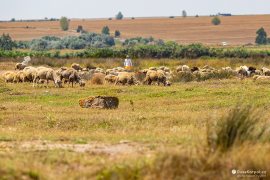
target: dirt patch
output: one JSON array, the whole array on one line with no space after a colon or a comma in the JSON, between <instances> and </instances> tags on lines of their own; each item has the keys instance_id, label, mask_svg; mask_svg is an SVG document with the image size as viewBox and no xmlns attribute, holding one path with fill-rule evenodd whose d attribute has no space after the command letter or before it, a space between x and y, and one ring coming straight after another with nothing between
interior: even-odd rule
<instances>
[{"instance_id":1,"label":"dirt patch","mask_svg":"<svg viewBox=\"0 0 270 180\"><path fill-rule=\"evenodd\" d=\"M76 152L81 153L85 153L102 154L115 156L116 155L140 154L144 154L148 151L150 154L150 149L144 145L132 142L122 142L115 144L104 144L95 142L87 144L74 144L60 143L56 143L48 141L33 141L29 142L29 141L24 142L4 141L5 142L0 142L0 152L3 151L9 151L13 150L22 151L39 151L60 150L64 150Z\"/></svg>"}]
</instances>

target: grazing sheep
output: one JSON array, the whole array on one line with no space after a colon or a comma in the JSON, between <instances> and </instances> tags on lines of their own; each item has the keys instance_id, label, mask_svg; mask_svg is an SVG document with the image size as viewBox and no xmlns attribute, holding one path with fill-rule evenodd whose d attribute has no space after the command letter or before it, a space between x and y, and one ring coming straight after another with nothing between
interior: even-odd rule
<instances>
[{"instance_id":1,"label":"grazing sheep","mask_svg":"<svg viewBox=\"0 0 270 180\"><path fill-rule=\"evenodd\" d=\"M210 66L206 65L204 67L200 69L201 72L210 73L216 72L216 69Z\"/></svg>"},{"instance_id":2,"label":"grazing sheep","mask_svg":"<svg viewBox=\"0 0 270 180\"><path fill-rule=\"evenodd\" d=\"M248 67L244 65L245 66L240 66L240 67L236 69L237 73L243 77L246 77L250 75L249 68Z\"/></svg>"},{"instance_id":3,"label":"grazing sheep","mask_svg":"<svg viewBox=\"0 0 270 180\"><path fill-rule=\"evenodd\" d=\"M3 79L4 79L6 83L13 83L14 81L15 75L16 77L16 73L14 72L8 71L10 72L5 72L3 75Z\"/></svg>"},{"instance_id":4,"label":"grazing sheep","mask_svg":"<svg viewBox=\"0 0 270 180\"><path fill-rule=\"evenodd\" d=\"M100 68L96 68L94 71L94 73L100 73L104 74L107 73L103 70L105 69Z\"/></svg>"},{"instance_id":5,"label":"grazing sheep","mask_svg":"<svg viewBox=\"0 0 270 180\"><path fill-rule=\"evenodd\" d=\"M37 72L37 68L29 66L25 68L24 67L23 73L24 71L26 81L33 82L35 76Z\"/></svg>"},{"instance_id":6,"label":"grazing sheep","mask_svg":"<svg viewBox=\"0 0 270 180\"><path fill-rule=\"evenodd\" d=\"M104 84L105 76L105 74L103 73L94 73L92 79L91 78L91 83L94 84L100 85Z\"/></svg>"},{"instance_id":7,"label":"grazing sheep","mask_svg":"<svg viewBox=\"0 0 270 180\"><path fill-rule=\"evenodd\" d=\"M135 74L134 73L124 72L120 72L116 78L115 83L115 85L119 84L126 85L134 85L138 84L138 82L135 77Z\"/></svg>"},{"instance_id":8,"label":"grazing sheep","mask_svg":"<svg viewBox=\"0 0 270 180\"><path fill-rule=\"evenodd\" d=\"M115 75L109 74L105 76L105 82L110 83L112 84L116 82L117 78L117 75Z\"/></svg>"},{"instance_id":9,"label":"grazing sheep","mask_svg":"<svg viewBox=\"0 0 270 180\"><path fill-rule=\"evenodd\" d=\"M15 70L23 70L26 66L27 68L27 65L22 63L17 63L15 66Z\"/></svg>"},{"instance_id":10,"label":"grazing sheep","mask_svg":"<svg viewBox=\"0 0 270 180\"><path fill-rule=\"evenodd\" d=\"M270 69L269 69L265 67L264 66L261 70L263 75L268 76L270 76Z\"/></svg>"},{"instance_id":11,"label":"grazing sheep","mask_svg":"<svg viewBox=\"0 0 270 180\"><path fill-rule=\"evenodd\" d=\"M177 67L176 70L178 72L190 72L191 71L189 67L190 66L185 65L181 65Z\"/></svg>"},{"instance_id":12,"label":"grazing sheep","mask_svg":"<svg viewBox=\"0 0 270 180\"><path fill-rule=\"evenodd\" d=\"M108 75L112 73L114 73L116 72L112 69L107 69L105 72L106 75Z\"/></svg>"},{"instance_id":13,"label":"grazing sheep","mask_svg":"<svg viewBox=\"0 0 270 180\"><path fill-rule=\"evenodd\" d=\"M192 73L196 71L199 71L199 68L197 67L193 67L190 69Z\"/></svg>"},{"instance_id":14,"label":"grazing sheep","mask_svg":"<svg viewBox=\"0 0 270 180\"><path fill-rule=\"evenodd\" d=\"M25 72L21 71L17 72L14 78L13 82L16 83L20 83L20 82L24 83L26 80L26 76Z\"/></svg>"},{"instance_id":15,"label":"grazing sheep","mask_svg":"<svg viewBox=\"0 0 270 180\"><path fill-rule=\"evenodd\" d=\"M257 75L263 75L261 70L255 70L254 74Z\"/></svg>"},{"instance_id":16,"label":"grazing sheep","mask_svg":"<svg viewBox=\"0 0 270 180\"><path fill-rule=\"evenodd\" d=\"M83 68L82 71L87 72L90 70L87 68Z\"/></svg>"},{"instance_id":17,"label":"grazing sheep","mask_svg":"<svg viewBox=\"0 0 270 180\"><path fill-rule=\"evenodd\" d=\"M256 68L251 66L249 67L248 68L248 72L249 76L251 76L256 73Z\"/></svg>"},{"instance_id":18,"label":"grazing sheep","mask_svg":"<svg viewBox=\"0 0 270 180\"><path fill-rule=\"evenodd\" d=\"M78 72L78 73L81 78L82 79L87 81L91 79L93 76L94 72L92 71L82 71Z\"/></svg>"},{"instance_id":19,"label":"grazing sheep","mask_svg":"<svg viewBox=\"0 0 270 180\"><path fill-rule=\"evenodd\" d=\"M74 83L80 83L78 84L82 87L85 86L85 82L83 81L82 81L81 77L80 77L78 72L74 69L70 68L72 69L67 69L61 72L60 75L60 80L62 81L64 78L66 83L67 81L70 85L71 82L72 86L72 88Z\"/></svg>"},{"instance_id":20,"label":"grazing sheep","mask_svg":"<svg viewBox=\"0 0 270 180\"><path fill-rule=\"evenodd\" d=\"M52 80L54 82L55 86L59 88L62 87L62 82L59 75L57 75L56 71L52 70L54 69L48 68L37 68L37 71L34 78L33 83L33 87L41 81L39 80L43 80L47 82L47 86L48 88L49 81Z\"/></svg>"},{"instance_id":21,"label":"grazing sheep","mask_svg":"<svg viewBox=\"0 0 270 180\"><path fill-rule=\"evenodd\" d=\"M156 71L158 69L155 67L150 67L149 70L153 70Z\"/></svg>"},{"instance_id":22,"label":"grazing sheep","mask_svg":"<svg viewBox=\"0 0 270 180\"><path fill-rule=\"evenodd\" d=\"M126 72L126 69L122 67L117 67L112 69L116 72Z\"/></svg>"},{"instance_id":23,"label":"grazing sheep","mask_svg":"<svg viewBox=\"0 0 270 180\"><path fill-rule=\"evenodd\" d=\"M270 76L266 76L257 75L253 76L253 78L254 82L256 79L256 81L261 80L270 80Z\"/></svg>"},{"instance_id":24,"label":"grazing sheep","mask_svg":"<svg viewBox=\"0 0 270 180\"><path fill-rule=\"evenodd\" d=\"M153 84L151 83L153 82L157 82L158 85L163 84L165 87L166 85L166 83L167 79L164 72L165 71L159 70L156 71L152 70L149 69L146 73L146 76L143 82L149 85ZM145 74L145 71L144 72Z\"/></svg>"},{"instance_id":25,"label":"grazing sheep","mask_svg":"<svg viewBox=\"0 0 270 180\"><path fill-rule=\"evenodd\" d=\"M71 69L72 68L78 71L82 70L82 67L78 64L74 63L71 65Z\"/></svg>"},{"instance_id":26,"label":"grazing sheep","mask_svg":"<svg viewBox=\"0 0 270 180\"><path fill-rule=\"evenodd\" d=\"M228 67L223 67L222 70L227 71L233 71L233 69L231 67L227 66Z\"/></svg>"},{"instance_id":27,"label":"grazing sheep","mask_svg":"<svg viewBox=\"0 0 270 180\"><path fill-rule=\"evenodd\" d=\"M24 59L22 63L17 63L15 66L15 70L22 70L26 67L27 67L28 64L31 60L30 56L26 56L25 58L24 56Z\"/></svg>"}]
</instances>

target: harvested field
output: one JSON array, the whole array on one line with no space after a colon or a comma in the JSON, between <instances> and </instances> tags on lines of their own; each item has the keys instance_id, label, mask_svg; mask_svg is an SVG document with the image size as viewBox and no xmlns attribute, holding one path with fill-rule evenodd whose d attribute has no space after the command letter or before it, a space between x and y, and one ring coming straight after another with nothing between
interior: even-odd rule
<instances>
[{"instance_id":1,"label":"harvested field","mask_svg":"<svg viewBox=\"0 0 270 180\"><path fill-rule=\"evenodd\" d=\"M63 36L70 35L76 35L75 29L76 29L78 25L82 25L84 29L90 32L100 32L102 28L107 25L110 27L112 33L116 30L120 30L123 38L129 38L139 36L146 37L153 36L154 38L158 38L166 40L173 40L183 44L199 42L206 44L220 44L224 41L232 45L241 45L249 43L254 43L257 30L261 27L265 27L266 31L270 33L269 25L270 23L270 15L256 15L252 16L241 16L221 17L221 25L217 26L212 25L211 22L212 17L203 17L194 18L196 17L180 18L140 18L132 20L131 19L117 20L106 20L108 19L90 20L87 19L83 20L73 19L70 23L71 27L69 31L65 32L60 30L59 22L4 22L0 23L0 34L4 33L8 33L16 40L29 40L47 35Z\"/></svg>"}]
</instances>

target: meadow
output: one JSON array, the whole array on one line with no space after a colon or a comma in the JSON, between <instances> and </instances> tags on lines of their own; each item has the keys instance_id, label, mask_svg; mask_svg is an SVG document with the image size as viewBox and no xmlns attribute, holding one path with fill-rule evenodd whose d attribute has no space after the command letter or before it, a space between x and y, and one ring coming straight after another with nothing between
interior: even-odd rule
<instances>
[{"instance_id":1,"label":"meadow","mask_svg":"<svg viewBox=\"0 0 270 180\"><path fill-rule=\"evenodd\" d=\"M210 141L216 138L209 130L216 127L215 123L222 121L234 113L233 109L251 106L259 112L252 117L253 111L245 111L237 117L243 117L247 116L257 121L253 124L257 132L265 125L269 125L270 82L255 82L251 79L241 79L235 78L223 80L209 80L201 82L175 83L170 87L140 85L136 86L95 85L88 83L84 88L76 87L54 88L52 84L49 88L33 88L31 83L17 84L7 84L0 81L0 179L205 179L211 177L215 179L236 179L237 177L231 173L232 169L243 170L257 170L270 172L269 165L270 158L269 129L265 131L265 136L258 136L255 140L249 137L254 131L247 126L242 132L239 139L226 149L215 148ZM237 59L224 59L168 60L164 59L158 60L146 59L141 61L135 60L136 68L165 65L172 68L180 64L184 64L202 66L207 64L215 67L247 65L253 65L257 67L269 65L268 60L260 61ZM79 105L78 100L85 97L99 95L106 95L119 97L120 103L119 108L114 110L90 109L82 109ZM90 62L96 66L107 68L121 65L121 59L81 59L78 63L85 64ZM2 71L12 70L16 59L1 59L0 67ZM35 65L45 64L50 61L44 57L43 61L32 60ZM64 59L62 63L54 66L69 65L73 59ZM227 142L225 138L220 142ZM269 177L269 173L262 177Z\"/></svg>"},{"instance_id":2,"label":"meadow","mask_svg":"<svg viewBox=\"0 0 270 180\"><path fill-rule=\"evenodd\" d=\"M242 16L221 17L221 23L218 27L211 24L212 17L206 16L181 18L183 17L168 18L170 17L154 18L134 18L136 19L127 18L120 20L96 19L72 19L70 22L70 31L61 31L58 21L25 22L0 22L0 34L6 33L8 32L14 40L30 40L48 35L58 36L62 37L70 35L79 35L76 32L78 25L82 25L85 30L89 32L95 32L100 33L102 28L107 25L110 28L112 35L115 30L120 30L122 39L124 39L138 36L143 37L148 37L152 36L156 39L171 40L182 44L199 43L215 45L220 44L225 41L230 45L242 45L250 43L254 44L255 40L256 32L259 28L264 27L269 34L270 29L268 28L270 23L269 15L248 15Z\"/></svg>"}]
</instances>

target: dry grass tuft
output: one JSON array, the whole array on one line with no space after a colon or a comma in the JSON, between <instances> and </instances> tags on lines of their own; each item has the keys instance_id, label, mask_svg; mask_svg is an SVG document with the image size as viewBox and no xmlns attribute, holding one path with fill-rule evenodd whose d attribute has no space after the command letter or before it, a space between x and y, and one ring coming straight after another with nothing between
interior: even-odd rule
<instances>
[{"instance_id":1,"label":"dry grass tuft","mask_svg":"<svg viewBox=\"0 0 270 180\"><path fill-rule=\"evenodd\" d=\"M261 113L257 112L249 106L246 107L242 107L236 108L231 111L227 117L223 118L219 121L218 121L216 126L209 126L207 134L208 134L208 143L211 148L215 150L217 149L223 151L227 151L233 147L233 146L240 145L246 142L259 142L264 139L266 135L267 125L259 123L262 122L261 116L262 117Z\"/></svg>"}]
</instances>

